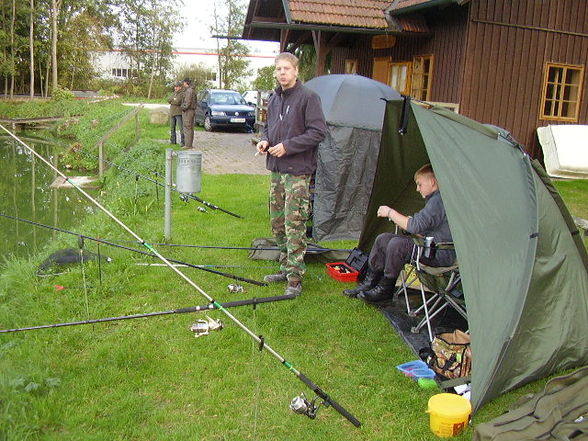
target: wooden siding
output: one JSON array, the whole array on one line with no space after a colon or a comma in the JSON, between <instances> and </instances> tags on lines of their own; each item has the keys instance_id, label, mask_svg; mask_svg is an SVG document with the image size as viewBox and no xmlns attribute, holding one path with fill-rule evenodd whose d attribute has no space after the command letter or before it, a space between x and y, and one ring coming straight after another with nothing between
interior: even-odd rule
<instances>
[{"instance_id":1,"label":"wooden siding","mask_svg":"<svg viewBox=\"0 0 588 441\"><path fill-rule=\"evenodd\" d=\"M554 63L585 66L577 124L588 124L588 0L473 0L463 7L455 5L441 10L431 9L425 16L432 35L428 37L398 37L395 48L372 51L369 36L358 38L353 48L337 48L332 54L332 73L343 73L345 59L358 59L358 74L371 77L374 57L392 56L392 61L411 61L414 55L434 55L431 101L451 102L458 103L460 113L481 122L497 125L511 132L533 157L543 157L536 139L536 128L549 125L566 123L539 119L545 63Z\"/></svg>"},{"instance_id":2,"label":"wooden siding","mask_svg":"<svg viewBox=\"0 0 588 441\"><path fill-rule=\"evenodd\" d=\"M434 60L433 65L431 96L432 101L459 103L465 48L465 40L467 17L467 7L452 6L426 19L432 33L426 37L397 37L396 45L392 48L377 50L371 50L371 39L366 36L358 38L353 48L336 48L332 54L331 73L344 73L345 59L358 59L357 73L368 77L372 76L373 59L377 57L391 57L393 62L412 61L414 56L421 55L433 55Z\"/></svg>"},{"instance_id":3,"label":"wooden siding","mask_svg":"<svg viewBox=\"0 0 588 441\"><path fill-rule=\"evenodd\" d=\"M539 116L545 63L550 62L588 66L588 9L586 0L519 0L515 2L508 0L476 0L471 3L464 81L464 92L460 112L467 116L482 122L494 124L509 130L517 140L523 144L533 157L542 157L540 147L536 140L536 128L550 124L565 124L561 122L540 120ZM588 79L585 73L582 88L578 124L588 124Z\"/></svg>"}]
</instances>

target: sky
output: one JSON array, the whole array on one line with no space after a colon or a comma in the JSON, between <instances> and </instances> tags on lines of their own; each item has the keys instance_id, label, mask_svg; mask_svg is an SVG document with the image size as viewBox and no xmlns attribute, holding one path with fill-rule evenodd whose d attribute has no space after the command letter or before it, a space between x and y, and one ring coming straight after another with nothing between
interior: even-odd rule
<instances>
[{"instance_id":1,"label":"sky","mask_svg":"<svg viewBox=\"0 0 588 441\"><path fill-rule=\"evenodd\" d=\"M185 22L184 29L175 35L174 44L176 50L191 53L210 53L216 51L217 45L217 39L212 37L211 28L214 22L214 8L215 2L219 11L225 7L224 1L218 0L184 0L184 7L181 12ZM279 42L269 42L241 40L241 42L250 48L250 54L255 56L249 58L251 71L254 75L259 68L273 64L273 59L279 50ZM195 55L183 55L180 59L181 63L188 64L201 62L209 66L216 65L217 59L214 55ZM246 8L249 0L242 0ZM220 40L223 45L224 41Z\"/></svg>"}]
</instances>

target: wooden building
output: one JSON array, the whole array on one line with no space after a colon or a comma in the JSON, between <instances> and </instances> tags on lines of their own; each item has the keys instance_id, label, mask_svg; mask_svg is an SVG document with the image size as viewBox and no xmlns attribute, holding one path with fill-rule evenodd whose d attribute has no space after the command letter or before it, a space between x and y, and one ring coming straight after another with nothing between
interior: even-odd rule
<instances>
[{"instance_id":1,"label":"wooden building","mask_svg":"<svg viewBox=\"0 0 588 441\"><path fill-rule=\"evenodd\" d=\"M329 73L357 73L386 83L402 93L427 101L443 103L470 118L505 128L535 156L541 156L536 137L536 128L552 124L588 124L588 84L586 68L588 64L588 0L582 0L320 0L250 0L243 37L251 39L280 41L283 50L292 50L303 44L313 44L317 53L317 74L322 74L330 63Z\"/></svg>"}]
</instances>

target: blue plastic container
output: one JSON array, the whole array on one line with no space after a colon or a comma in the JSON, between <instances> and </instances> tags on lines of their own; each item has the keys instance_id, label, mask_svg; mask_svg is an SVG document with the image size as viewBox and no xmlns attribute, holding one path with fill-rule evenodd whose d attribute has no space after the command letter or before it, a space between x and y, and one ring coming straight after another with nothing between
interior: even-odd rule
<instances>
[{"instance_id":1,"label":"blue plastic container","mask_svg":"<svg viewBox=\"0 0 588 441\"><path fill-rule=\"evenodd\" d=\"M395 367L406 375L411 377L415 377L414 371L419 370L428 369L427 365L424 361L420 360L416 360L399 365Z\"/></svg>"},{"instance_id":2,"label":"blue plastic container","mask_svg":"<svg viewBox=\"0 0 588 441\"><path fill-rule=\"evenodd\" d=\"M411 373L415 378L416 379L424 378L433 379L436 377L436 374L432 369L428 368L416 368L418 369L414 369Z\"/></svg>"}]
</instances>

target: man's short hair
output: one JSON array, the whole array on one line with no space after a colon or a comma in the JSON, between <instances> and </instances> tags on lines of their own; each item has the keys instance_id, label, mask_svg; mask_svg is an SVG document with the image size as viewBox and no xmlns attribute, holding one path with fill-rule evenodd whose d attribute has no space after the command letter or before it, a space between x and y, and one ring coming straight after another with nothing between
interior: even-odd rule
<instances>
[{"instance_id":1,"label":"man's short hair","mask_svg":"<svg viewBox=\"0 0 588 441\"><path fill-rule=\"evenodd\" d=\"M276 56L274 63L275 64L279 61L284 60L289 61L293 66L294 67L298 67L299 61L299 59L293 54L289 52L282 52Z\"/></svg>"},{"instance_id":2,"label":"man's short hair","mask_svg":"<svg viewBox=\"0 0 588 441\"><path fill-rule=\"evenodd\" d=\"M433 169L430 163L427 163L421 167L415 172L414 177L415 182L417 178L424 175L430 175L434 178L435 178L435 174Z\"/></svg>"},{"instance_id":3,"label":"man's short hair","mask_svg":"<svg viewBox=\"0 0 588 441\"><path fill-rule=\"evenodd\" d=\"M191 85L192 84L192 80L190 78L186 78L182 81L185 83L189 85Z\"/></svg>"}]
</instances>

